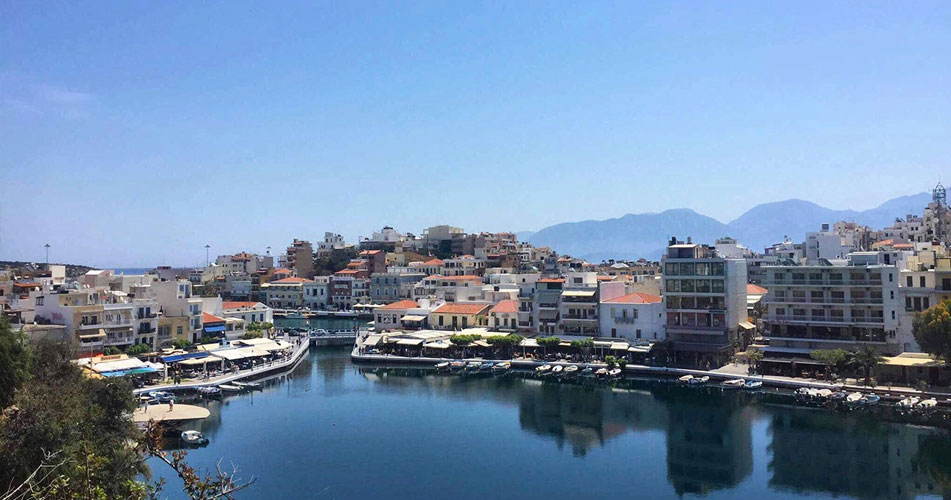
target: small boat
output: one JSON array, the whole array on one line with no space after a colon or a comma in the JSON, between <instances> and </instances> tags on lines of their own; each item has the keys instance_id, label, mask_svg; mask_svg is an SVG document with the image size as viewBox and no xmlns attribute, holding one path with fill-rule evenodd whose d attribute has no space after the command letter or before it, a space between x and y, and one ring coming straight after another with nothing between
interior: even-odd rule
<instances>
[{"instance_id":1,"label":"small boat","mask_svg":"<svg viewBox=\"0 0 951 500\"><path fill-rule=\"evenodd\" d=\"M510 369L511 367L511 363L509 362L499 362L501 363L497 363L491 368L495 371L505 371Z\"/></svg>"},{"instance_id":2,"label":"small boat","mask_svg":"<svg viewBox=\"0 0 951 500\"><path fill-rule=\"evenodd\" d=\"M679 382L687 384L691 382L694 379L693 375L688 374L683 376L678 379Z\"/></svg>"},{"instance_id":3,"label":"small boat","mask_svg":"<svg viewBox=\"0 0 951 500\"><path fill-rule=\"evenodd\" d=\"M449 368L453 370L453 371L457 371L461 370L466 367L466 362L464 361L454 361L451 363L449 363Z\"/></svg>"},{"instance_id":4,"label":"small boat","mask_svg":"<svg viewBox=\"0 0 951 500\"><path fill-rule=\"evenodd\" d=\"M747 380L744 385L744 389L749 390L757 390L761 388L763 384L763 382L759 380Z\"/></svg>"},{"instance_id":5,"label":"small boat","mask_svg":"<svg viewBox=\"0 0 951 500\"><path fill-rule=\"evenodd\" d=\"M569 375L573 375L578 372L579 368L577 365L571 365L564 368L564 375L569 376Z\"/></svg>"},{"instance_id":6,"label":"small boat","mask_svg":"<svg viewBox=\"0 0 951 500\"><path fill-rule=\"evenodd\" d=\"M203 396L216 396L221 394L221 389L217 387L209 386L207 387L198 387L197 390L198 393Z\"/></svg>"},{"instance_id":7,"label":"small boat","mask_svg":"<svg viewBox=\"0 0 951 500\"><path fill-rule=\"evenodd\" d=\"M598 377L604 377L608 375L608 371L607 368L601 368L595 371L595 375Z\"/></svg>"},{"instance_id":8,"label":"small boat","mask_svg":"<svg viewBox=\"0 0 951 500\"><path fill-rule=\"evenodd\" d=\"M159 403L165 403L174 402L175 398L173 394L169 392L161 391L152 391L148 393L149 397Z\"/></svg>"},{"instance_id":9,"label":"small boat","mask_svg":"<svg viewBox=\"0 0 951 500\"><path fill-rule=\"evenodd\" d=\"M594 368L589 366L580 371L582 375L590 375L594 372Z\"/></svg>"},{"instance_id":10,"label":"small boat","mask_svg":"<svg viewBox=\"0 0 951 500\"><path fill-rule=\"evenodd\" d=\"M553 374L560 374L564 369L565 368L561 365L556 365L552 367L551 372Z\"/></svg>"},{"instance_id":11,"label":"small boat","mask_svg":"<svg viewBox=\"0 0 951 500\"><path fill-rule=\"evenodd\" d=\"M912 396L903 399L898 402L897 405L900 408L907 409L912 408L920 402L920 398Z\"/></svg>"},{"instance_id":12,"label":"small boat","mask_svg":"<svg viewBox=\"0 0 951 500\"><path fill-rule=\"evenodd\" d=\"M450 366L450 362L446 361L447 362L442 362L438 363L435 365L435 369L439 371L443 371L448 370Z\"/></svg>"},{"instance_id":13,"label":"small boat","mask_svg":"<svg viewBox=\"0 0 951 500\"><path fill-rule=\"evenodd\" d=\"M546 373L552 369L552 366L549 364L545 364L535 368L536 373L540 373L541 374Z\"/></svg>"},{"instance_id":14,"label":"small boat","mask_svg":"<svg viewBox=\"0 0 951 500\"><path fill-rule=\"evenodd\" d=\"M203 436L203 434L196 430L188 430L181 433L181 439L185 444L198 446L199 445L203 445L208 443L208 439Z\"/></svg>"},{"instance_id":15,"label":"small boat","mask_svg":"<svg viewBox=\"0 0 951 500\"><path fill-rule=\"evenodd\" d=\"M923 410L932 409L936 407L938 403L935 398L928 398L930 399L923 400L919 402L915 405L915 408Z\"/></svg>"},{"instance_id":16,"label":"small boat","mask_svg":"<svg viewBox=\"0 0 951 500\"><path fill-rule=\"evenodd\" d=\"M615 378L619 377L623 371L619 368L614 368L608 372L608 376Z\"/></svg>"},{"instance_id":17,"label":"small boat","mask_svg":"<svg viewBox=\"0 0 951 500\"><path fill-rule=\"evenodd\" d=\"M849 394L845 391L838 390L840 391L834 391L829 397L830 400L835 401L841 401L846 399L848 395Z\"/></svg>"},{"instance_id":18,"label":"small boat","mask_svg":"<svg viewBox=\"0 0 951 500\"><path fill-rule=\"evenodd\" d=\"M820 389L815 393L815 397L818 398L824 399L828 399L833 395L833 391L829 389Z\"/></svg>"},{"instance_id":19,"label":"small boat","mask_svg":"<svg viewBox=\"0 0 951 500\"><path fill-rule=\"evenodd\" d=\"M242 387L234 385L226 384L221 384L217 387L219 388L223 391L228 392L241 392L244 390Z\"/></svg>"},{"instance_id":20,"label":"small boat","mask_svg":"<svg viewBox=\"0 0 951 500\"><path fill-rule=\"evenodd\" d=\"M472 361L466 364L466 370L469 371L475 371L479 370L482 363L478 361Z\"/></svg>"},{"instance_id":21,"label":"small boat","mask_svg":"<svg viewBox=\"0 0 951 500\"><path fill-rule=\"evenodd\" d=\"M689 385L697 386L702 385L708 382L710 378L709 376L702 376L704 377L696 378L692 378L686 383Z\"/></svg>"},{"instance_id":22,"label":"small boat","mask_svg":"<svg viewBox=\"0 0 951 500\"><path fill-rule=\"evenodd\" d=\"M872 393L864 396L861 400L862 404L868 405L872 405L876 404L880 401L881 397L876 394Z\"/></svg>"},{"instance_id":23,"label":"small boat","mask_svg":"<svg viewBox=\"0 0 951 500\"><path fill-rule=\"evenodd\" d=\"M724 381L720 383L720 387L725 390L732 390L741 389L745 387L745 379L733 379L731 380Z\"/></svg>"},{"instance_id":24,"label":"small boat","mask_svg":"<svg viewBox=\"0 0 951 500\"><path fill-rule=\"evenodd\" d=\"M861 404L864 398L863 394L860 392L854 392L849 394L846 398L846 402L851 405Z\"/></svg>"},{"instance_id":25,"label":"small boat","mask_svg":"<svg viewBox=\"0 0 951 500\"><path fill-rule=\"evenodd\" d=\"M238 381L233 384L243 388L250 389L259 389L261 386L261 384L257 382L242 382Z\"/></svg>"},{"instance_id":26,"label":"small boat","mask_svg":"<svg viewBox=\"0 0 951 500\"><path fill-rule=\"evenodd\" d=\"M486 371L487 370L491 370L494 365L494 362L484 362L480 364L480 370Z\"/></svg>"}]
</instances>

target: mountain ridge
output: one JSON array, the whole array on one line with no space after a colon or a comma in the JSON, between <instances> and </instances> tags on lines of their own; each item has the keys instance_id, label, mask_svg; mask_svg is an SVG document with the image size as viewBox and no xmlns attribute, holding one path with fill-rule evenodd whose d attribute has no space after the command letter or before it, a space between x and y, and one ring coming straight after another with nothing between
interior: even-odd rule
<instances>
[{"instance_id":1,"label":"mountain ridge","mask_svg":"<svg viewBox=\"0 0 951 500\"><path fill-rule=\"evenodd\" d=\"M795 198L756 205L726 224L689 208L671 208L661 212L629 213L618 217L599 220L594 219L554 224L534 232L526 240L537 246L548 246L559 252L592 260L602 260L608 258L659 258L670 236L685 238L689 235L695 241L712 243L717 237L732 236L742 244L758 252L787 236L794 241L802 241L806 232L818 231L821 224L846 220L880 229L889 225L898 217L905 217L908 213L920 214L931 199L931 194L923 192L890 199L873 208L865 210L829 209L810 201Z\"/></svg>"}]
</instances>

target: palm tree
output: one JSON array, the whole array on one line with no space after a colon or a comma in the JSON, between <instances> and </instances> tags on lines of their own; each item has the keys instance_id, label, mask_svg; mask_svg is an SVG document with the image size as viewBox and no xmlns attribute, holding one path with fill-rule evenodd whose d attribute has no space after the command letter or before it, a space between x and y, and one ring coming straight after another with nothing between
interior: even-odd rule
<instances>
[{"instance_id":1,"label":"palm tree","mask_svg":"<svg viewBox=\"0 0 951 500\"><path fill-rule=\"evenodd\" d=\"M864 380L866 386L870 385L871 371L878 365L884 361L883 357L878 353L874 347L868 346L864 346L857 351L856 351L851 354L851 363L858 366L862 367L864 372Z\"/></svg>"},{"instance_id":2,"label":"palm tree","mask_svg":"<svg viewBox=\"0 0 951 500\"><path fill-rule=\"evenodd\" d=\"M746 352L746 356L752 368L755 370L757 369L757 364L764 358L764 353L760 349L754 348L749 348Z\"/></svg>"}]
</instances>

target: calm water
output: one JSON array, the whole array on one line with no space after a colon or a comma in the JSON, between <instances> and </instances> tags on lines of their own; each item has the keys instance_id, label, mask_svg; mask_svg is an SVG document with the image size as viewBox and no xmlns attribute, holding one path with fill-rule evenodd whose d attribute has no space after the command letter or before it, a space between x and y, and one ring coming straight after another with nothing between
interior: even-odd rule
<instances>
[{"instance_id":1,"label":"calm water","mask_svg":"<svg viewBox=\"0 0 951 500\"><path fill-rule=\"evenodd\" d=\"M591 498L626 497L669 498L700 495L710 498L909 498L932 495L951 480L951 441L945 432L922 427L875 423L871 418L765 403L749 393L703 392L656 381L628 381L625 389L542 382L511 374L498 377L438 375L422 370L354 366L346 349L314 350L288 378L268 382L264 390L207 403L213 415L199 426L212 443L189 454L192 464L212 467L219 458L236 463L244 475L257 475L258 481L242 498ZM179 483L171 477L165 494L178 499Z\"/></svg>"}]
</instances>

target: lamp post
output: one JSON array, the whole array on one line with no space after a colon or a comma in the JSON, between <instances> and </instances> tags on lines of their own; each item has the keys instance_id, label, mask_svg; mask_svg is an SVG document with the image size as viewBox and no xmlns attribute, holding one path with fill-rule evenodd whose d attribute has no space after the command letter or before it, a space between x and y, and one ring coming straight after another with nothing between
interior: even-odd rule
<instances>
[{"instance_id":1,"label":"lamp post","mask_svg":"<svg viewBox=\"0 0 951 500\"><path fill-rule=\"evenodd\" d=\"M206 267L208 267L209 263L209 253L210 245L208 244L205 245L206 253Z\"/></svg>"},{"instance_id":2,"label":"lamp post","mask_svg":"<svg viewBox=\"0 0 951 500\"><path fill-rule=\"evenodd\" d=\"M46 265L47 271L49 268L49 249L51 245L47 243L44 245L46 257Z\"/></svg>"}]
</instances>

